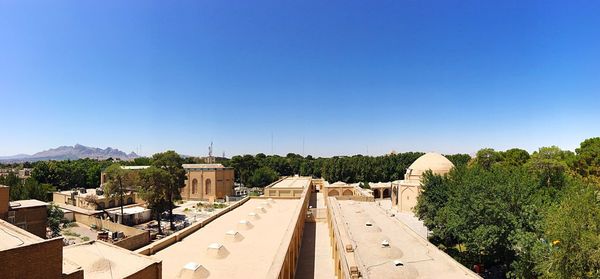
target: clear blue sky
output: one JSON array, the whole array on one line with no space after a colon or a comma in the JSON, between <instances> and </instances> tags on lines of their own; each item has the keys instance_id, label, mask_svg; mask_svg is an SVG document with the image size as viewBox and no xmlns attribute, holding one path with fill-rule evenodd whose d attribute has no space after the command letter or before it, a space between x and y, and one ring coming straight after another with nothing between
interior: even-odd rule
<instances>
[{"instance_id":1,"label":"clear blue sky","mask_svg":"<svg viewBox=\"0 0 600 279\"><path fill-rule=\"evenodd\" d=\"M573 150L583 139L600 135L600 1L402 1L280 1L10 1L0 0L0 96L2 126L0 155L31 153L62 145L110 146L131 152L140 146L144 155L171 148L188 155L205 155L212 139L217 154L270 153L272 133L275 153L301 152L304 140L304 153L320 156L365 153L372 155L396 151L474 152L486 146L501 150L517 146L531 151L541 146L555 145Z\"/></svg>"}]
</instances>

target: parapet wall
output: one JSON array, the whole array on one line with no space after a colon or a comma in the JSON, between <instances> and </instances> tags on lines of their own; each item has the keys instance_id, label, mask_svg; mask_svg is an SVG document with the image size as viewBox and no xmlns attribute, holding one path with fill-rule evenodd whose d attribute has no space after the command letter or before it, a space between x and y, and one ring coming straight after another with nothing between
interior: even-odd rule
<instances>
[{"instance_id":1,"label":"parapet wall","mask_svg":"<svg viewBox=\"0 0 600 279\"><path fill-rule=\"evenodd\" d=\"M219 212L202 221L193 224L185 228L162 239L140 248L134 252L145 255L150 255L154 254L163 249L177 242L182 240L186 237L203 227L217 218L229 212L243 204L251 198L247 197L233 204Z\"/></svg>"},{"instance_id":2,"label":"parapet wall","mask_svg":"<svg viewBox=\"0 0 600 279\"><path fill-rule=\"evenodd\" d=\"M127 236L123 239L113 243L114 245L130 250L134 250L144 246L150 243L150 232L148 231L138 229L106 220L97 218L96 217L79 213L74 213L75 221L89 226L95 225L99 229L105 229L113 232L118 231L123 232Z\"/></svg>"},{"instance_id":3,"label":"parapet wall","mask_svg":"<svg viewBox=\"0 0 600 279\"><path fill-rule=\"evenodd\" d=\"M47 240L40 240L40 242L16 247L11 249L0 251L0 277L4 279L19 279L23 278L34 279L58 279L62 278L62 255L63 243L62 238L55 238ZM33 266L37 272L32 272Z\"/></svg>"},{"instance_id":4,"label":"parapet wall","mask_svg":"<svg viewBox=\"0 0 600 279\"><path fill-rule=\"evenodd\" d=\"M339 205L333 196L326 199L328 215L328 224L329 228L330 244L332 248L335 266L335 272L336 278L345 279L355 279L360 278L360 274L352 242L345 225L341 217L341 212L339 212Z\"/></svg>"}]
</instances>

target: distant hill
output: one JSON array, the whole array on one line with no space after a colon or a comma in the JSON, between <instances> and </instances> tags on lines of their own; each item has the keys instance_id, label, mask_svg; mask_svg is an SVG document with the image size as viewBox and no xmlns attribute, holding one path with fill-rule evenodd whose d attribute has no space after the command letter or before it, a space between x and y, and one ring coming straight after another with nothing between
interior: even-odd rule
<instances>
[{"instance_id":1,"label":"distant hill","mask_svg":"<svg viewBox=\"0 0 600 279\"><path fill-rule=\"evenodd\" d=\"M75 160L85 158L89 158L102 160L110 158L117 159L128 160L140 157L136 153L132 152L128 154L120 150L109 147L104 149L84 146L79 144L72 146L61 146L57 148L51 149L36 153L32 155L22 154L0 157L0 162L23 162L28 161L30 162L46 160Z\"/></svg>"}]
</instances>

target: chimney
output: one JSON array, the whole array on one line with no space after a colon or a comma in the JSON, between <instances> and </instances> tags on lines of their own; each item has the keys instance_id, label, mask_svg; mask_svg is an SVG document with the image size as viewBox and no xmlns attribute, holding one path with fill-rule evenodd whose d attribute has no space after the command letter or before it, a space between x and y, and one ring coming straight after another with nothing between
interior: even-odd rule
<instances>
[{"instance_id":1,"label":"chimney","mask_svg":"<svg viewBox=\"0 0 600 279\"><path fill-rule=\"evenodd\" d=\"M6 219L7 217L7 213L9 209L9 188L8 186L0 185L0 218L2 219Z\"/></svg>"}]
</instances>

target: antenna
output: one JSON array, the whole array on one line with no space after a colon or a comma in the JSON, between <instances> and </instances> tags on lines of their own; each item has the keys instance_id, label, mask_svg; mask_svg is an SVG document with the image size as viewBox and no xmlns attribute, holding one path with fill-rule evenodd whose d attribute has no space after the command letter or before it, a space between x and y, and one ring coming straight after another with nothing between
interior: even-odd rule
<instances>
[{"instance_id":1,"label":"antenna","mask_svg":"<svg viewBox=\"0 0 600 279\"><path fill-rule=\"evenodd\" d=\"M271 132L271 155L275 154L274 153L273 148L273 132Z\"/></svg>"},{"instance_id":2,"label":"antenna","mask_svg":"<svg viewBox=\"0 0 600 279\"><path fill-rule=\"evenodd\" d=\"M208 160L209 162L207 163L213 163L213 142L211 141L209 148L208 146L209 152L209 156Z\"/></svg>"}]
</instances>

